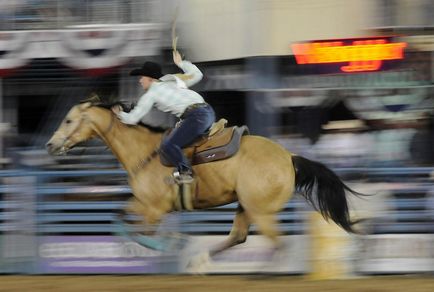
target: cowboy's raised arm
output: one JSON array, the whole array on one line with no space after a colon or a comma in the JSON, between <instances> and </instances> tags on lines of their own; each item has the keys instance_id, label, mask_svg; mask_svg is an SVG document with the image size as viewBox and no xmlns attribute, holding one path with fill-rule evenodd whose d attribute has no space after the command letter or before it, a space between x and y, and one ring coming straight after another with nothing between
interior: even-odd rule
<instances>
[{"instance_id":1,"label":"cowboy's raised arm","mask_svg":"<svg viewBox=\"0 0 434 292\"><path fill-rule=\"evenodd\" d=\"M148 91L140 97L138 103L134 109L128 113L124 112L119 112L118 116L123 123L128 124L134 125L138 123L150 110L154 103L154 95L152 91Z\"/></svg>"},{"instance_id":2,"label":"cowboy's raised arm","mask_svg":"<svg viewBox=\"0 0 434 292\"><path fill-rule=\"evenodd\" d=\"M197 83L203 78L203 74L202 73L197 66L196 66L189 61L185 60L182 60L182 58L179 52L175 50L174 52L173 50L173 58L174 62L179 68L183 70L184 74L175 74L184 81L187 87L190 87Z\"/></svg>"},{"instance_id":3,"label":"cowboy's raised arm","mask_svg":"<svg viewBox=\"0 0 434 292\"><path fill-rule=\"evenodd\" d=\"M190 62L190 61L184 60L180 62L178 66L183 70L186 76L185 80L184 78L183 80L187 86L188 87L190 87L194 85L199 82L203 77L203 73L198 69L199 68Z\"/></svg>"}]
</instances>

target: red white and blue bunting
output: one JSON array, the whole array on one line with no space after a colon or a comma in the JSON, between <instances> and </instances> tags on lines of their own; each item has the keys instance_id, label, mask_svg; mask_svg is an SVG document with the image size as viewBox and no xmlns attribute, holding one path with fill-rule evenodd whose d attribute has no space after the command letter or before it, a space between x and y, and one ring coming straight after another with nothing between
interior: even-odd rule
<instances>
[{"instance_id":1,"label":"red white and blue bunting","mask_svg":"<svg viewBox=\"0 0 434 292\"><path fill-rule=\"evenodd\" d=\"M60 62L73 69L93 74L100 74L106 71L120 66L126 63L133 57L156 55L161 45L161 26L152 24L143 24L141 25L121 25L117 27L87 27L64 30L15 31L8 31L0 32L0 77L8 76L16 69L26 65L30 60L40 58L57 58Z\"/></svg>"}]
</instances>

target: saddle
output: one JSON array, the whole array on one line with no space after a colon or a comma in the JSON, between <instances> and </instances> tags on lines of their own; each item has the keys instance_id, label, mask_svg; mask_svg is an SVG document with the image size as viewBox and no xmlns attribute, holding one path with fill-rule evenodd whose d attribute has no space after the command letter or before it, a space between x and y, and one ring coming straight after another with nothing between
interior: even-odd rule
<instances>
[{"instance_id":1,"label":"saddle","mask_svg":"<svg viewBox=\"0 0 434 292\"><path fill-rule=\"evenodd\" d=\"M184 148L183 147L184 152L193 165L201 164L214 161L226 159L236 154L240 146L241 137L249 134L248 127L244 125L240 127L236 126L230 127L226 127L227 121L226 119L220 119L218 122L214 123L207 134L200 138L192 144ZM163 155L160 154L160 160L163 165L168 166L173 166L170 162L165 159Z\"/></svg>"}]
</instances>

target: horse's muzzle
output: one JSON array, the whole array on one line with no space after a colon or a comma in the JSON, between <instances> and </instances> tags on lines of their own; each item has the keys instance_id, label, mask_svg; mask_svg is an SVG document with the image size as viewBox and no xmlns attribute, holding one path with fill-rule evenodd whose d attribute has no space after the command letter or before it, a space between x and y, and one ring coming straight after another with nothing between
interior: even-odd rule
<instances>
[{"instance_id":1,"label":"horse's muzzle","mask_svg":"<svg viewBox=\"0 0 434 292\"><path fill-rule=\"evenodd\" d=\"M45 145L47 151L50 155L54 155L55 151L55 145L54 147L53 143L49 142Z\"/></svg>"},{"instance_id":2,"label":"horse's muzzle","mask_svg":"<svg viewBox=\"0 0 434 292\"><path fill-rule=\"evenodd\" d=\"M60 147L49 141L45 146L47 151L50 155L58 155L62 154L62 147Z\"/></svg>"}]
</instances>

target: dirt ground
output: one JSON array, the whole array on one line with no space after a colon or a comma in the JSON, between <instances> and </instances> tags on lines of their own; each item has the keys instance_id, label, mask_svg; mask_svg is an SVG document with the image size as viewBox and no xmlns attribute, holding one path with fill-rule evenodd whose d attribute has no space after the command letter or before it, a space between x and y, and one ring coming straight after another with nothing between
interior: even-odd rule
<instances>
[{"instance_id":1,"label":"dirt ground","mask_svg":"<svg viewBox=\"0 0 434 292\"><path fill-rule=\"evenodd\" d=\"M310 281L300 277L288 276L276 276L272 277L248 275L244 276L188 276L184 275L178 276L152 276L148 275L140 276L120 276L0 276L0 291L76 291L82 292L93 291L102 291L106 292L119 291L187 291L191 292L202 291L206 292L221 291L225 292L248 291L313 291L317 292L328 291L341 291L374 292L384 291L388 292L405 291L417 292L434 291L434 277L395 276L391 277L372 277L360 279L347 280Z\"/></svg>"}]
</instances>

